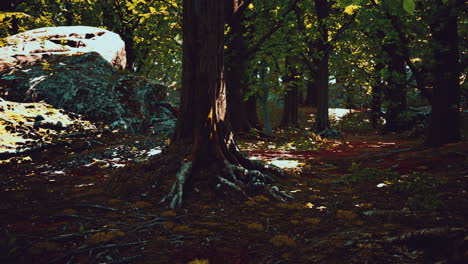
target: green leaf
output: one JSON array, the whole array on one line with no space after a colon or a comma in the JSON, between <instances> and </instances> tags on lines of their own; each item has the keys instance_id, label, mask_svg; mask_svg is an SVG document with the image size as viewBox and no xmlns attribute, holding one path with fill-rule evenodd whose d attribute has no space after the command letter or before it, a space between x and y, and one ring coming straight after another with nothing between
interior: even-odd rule
<instances>
[{"instance_id":1,"label":"green leaf","mask_svg":"<svg viewBox=\"0 0 468 264\"><path fill-rule=\"evenodd\" d=\"M443 3L446 4L448 3L448 0L442 0Z\"/></svg>"},{"instance_id":2,"label":"green leaf","mask_svg":"<svg viewBox=\"0 0 468 264\"><path fill-rule=\"evenodd\" d=\"M408 13L412 15L414 14L415 7L415 3L414 0L404 0L403 3L403 9Z\"/></svg>"}]
</instances>

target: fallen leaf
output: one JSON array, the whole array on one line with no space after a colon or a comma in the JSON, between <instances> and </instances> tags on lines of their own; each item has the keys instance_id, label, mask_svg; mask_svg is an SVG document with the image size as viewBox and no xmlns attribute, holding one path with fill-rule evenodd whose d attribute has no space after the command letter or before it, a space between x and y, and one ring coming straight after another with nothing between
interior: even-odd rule
<instances>
[{"instance_id":1,"label":"fallen leaf","mask_svg":"<svg viewBox=\"0 0 468 264\"><path fill-rule=\"evenodd\" d=\"M356 218L358 215L352 211L346 210L338 210L336 214L336 217L342 219L352 220Z\"/></svg>"},{"instance_id":2,"label":"fallen leaf","mask_svg":"<svg viewBox=\"0 0 468 264\"><path fill-rule=\"evenodd\" d=\"M125 236L125 234L123 231L117 230L112 230L110 231L104 232L100 232L93 235L88 238L87 241L90 244L95 244L105 242L103 243L108 242L117 239L117 238Z\"/></svg>"},{"instance_id":3,"label":"fallen leaf","mask_svg":"<svg viewBox=\"0 0 468 264\"><path fill-rule=\"evenodd\" d=\"M318 224L320 223L321 219L319 218L304 218L304 223L317 225Z\"/></svg>"},{"instance_id":4,"label":"fallen leaf","mask_svg":"<svg viewBox=\"0 0 468 264\"><path fill-rule=\"evenodd\" d=\"M264 226L262 224L258 223L250 223L246 225L247 229L259 231L264 231Z\"/></svg>"},{"instance_id":5,"label":"fallen leaf","mask_svg":"<svg viewBox=\"0 0 468 264\"><path fill-rule=\"evenodd\" d=\"M275 235L274 237L269 240L274 246L279 247L284 247L282 246L291 247L296 247L296 242L292 239L285 235Z\"/></svg>"}]
</instances>

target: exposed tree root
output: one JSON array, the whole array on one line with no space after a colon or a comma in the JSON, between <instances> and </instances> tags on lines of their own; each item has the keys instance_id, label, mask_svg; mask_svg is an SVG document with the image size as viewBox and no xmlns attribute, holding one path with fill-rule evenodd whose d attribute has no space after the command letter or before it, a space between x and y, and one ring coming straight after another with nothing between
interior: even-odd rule
<instances>
[{"instance_id":1,"label":"exposed tree root","mask_svg":"<svg viewBox=\"0 0 468 264\"><path fill-rule=\"evenodd\" d=\"M283 202L294 197L281 191L277 186L270 185L276 182L274 178L268 174L260 172L263 171L268 171L272 172L276 175L284 176L286 173L276 166L271 166L265 163L252 161L245 158L244 162L249 161L249 167L256 168L259 169L247 169L239 165L235 165L225 160L223 164L214 172L220 174L210 180L215 180L215 191L220 192L224 192L232 190L248 198L248 193L256 193L256 191L263 189L268 191L271 196ZM193 161L183 161L180 169L176 175L176 178L169 192L160 202L161 204L169 200L169 207L173 209L182 207L182 205L185 193L184 191L193 173L192 169L193 165Z\"/></svg>"},{"instance_id":2,"label":"exposed tree root","mask_svg":"<svg viewBox=\"0 0 468 264\"><path fill-rule=\"evenodd\" d=\"M190 161L183 161L181 167L179 171L176 175L176 179L172 186L170 191L169 194L164 197L160 202L161 203L165 202L165 201L170 199L170 208L177 208L181 207L183 199L184 189L186 183L190 175L192 168L192 162Z\"/></svg>"}]
</instances>

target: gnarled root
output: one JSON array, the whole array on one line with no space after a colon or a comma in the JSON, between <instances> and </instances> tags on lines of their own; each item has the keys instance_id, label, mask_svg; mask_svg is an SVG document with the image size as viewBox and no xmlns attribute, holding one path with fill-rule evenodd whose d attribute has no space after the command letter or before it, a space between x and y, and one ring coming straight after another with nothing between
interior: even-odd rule
<instances>
[{"instance_id":1,"label":"gnarled root","mask_svg":"<svg viewBox=\"0 0 468 264\"><path fill-rule=\"evenodd\" d=\"M270 195L276 199L284 202L288 199L293 199L293 196L289 195L282 191L276 186L272 185L275 181L275 179L269 175L260 171L263 170L267 170L281 172L281 175L284 175L280 168L268 167L269 165L252 161L252 165L260 170L253 169L249 170L239 165L232 164L225 160L218 175L212 179L217 180L215 190L219 191L224 187L242 194L247 198L249 193L255 193L259 190L267 190ZM184 191L192 173L193 161L183 161L180 169L176 175L176 178L169 192L160 202L161 203L169 201L169 206L173 209L181 207L183 202Z\"/></svg>"},{"instance_id":2,"label":"gnarled root","mask_svg":"<svg viewBox=\"0 0 468 264\"><path fill-rule=\"evenodd\" d=\"M184 188L187 181L191 173L192 169L192 161L182 161L182 165L179 171L176 175L176 179L172 186L170 192L159 202L161 203L165 202L165 201L170 199L170 208L173 208L172 209L181 207L183 200Z\"/></svg>"}]
</instances>

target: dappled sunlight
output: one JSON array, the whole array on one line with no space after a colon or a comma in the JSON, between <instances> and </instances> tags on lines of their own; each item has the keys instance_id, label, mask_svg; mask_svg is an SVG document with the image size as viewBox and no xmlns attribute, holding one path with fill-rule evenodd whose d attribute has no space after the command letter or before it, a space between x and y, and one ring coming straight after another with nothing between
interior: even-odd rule
<instances>
[{"instance_id":1,"label":"dappled sunlight","mask_svg":"<svg viewBox=\"0 0 468 264\"><path fill-rule=\"evenodd\" d=\"M297 160L273 160L269 162L267 162L281 168L286 169L290 169L297 168L305 163L302 163Z\"/></svg>"}]
</instances>

